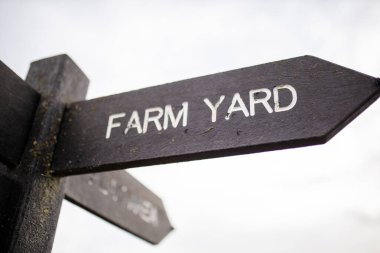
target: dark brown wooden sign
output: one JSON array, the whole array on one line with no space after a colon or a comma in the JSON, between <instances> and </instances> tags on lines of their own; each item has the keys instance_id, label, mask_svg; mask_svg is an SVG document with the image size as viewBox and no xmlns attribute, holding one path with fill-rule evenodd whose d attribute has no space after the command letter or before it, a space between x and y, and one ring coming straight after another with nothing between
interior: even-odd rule
<instances>
[{"instance_id":1,"label":"dark brown wooden sign","mask_svg":"<svg viewBox=\"0 0 380 253\"><path fill-rule=\"evenodd\" d=\"M100 173L68 177L66 185L65 198L89 211L94 214L119 227L153 244L157 244L173 229L167 215L161 199L125 171L116 171L112 172Z\"/></svg>"},{"instance_id":2,"label":"dark brown wooden sign","mask_svg":"<svg viewBox=\"0 0 380 253\"><path fill-rule=\"evenodd\" d=\"M6 65L0 61L0 162L14 168L19 162L24 151L28 136L32 125L35 112L37 108L40 97L41 96L29 86L11 70Z\"/></svg>"},{"instance_id":3,"label":"dark brown wooden sign","mask_svg":"<svg viewBox=\"0 0 380 253\"><path fill-rule=\"evenodd\" d=\"M305 56L191 79L72 104L65 114L53 163L53 173L66 175L127 168L141 166L233 155L305 146L325 143L368 106L377 99L380 93L380 87L377 79L311 56Z\"/></svg>"}]
</instances>

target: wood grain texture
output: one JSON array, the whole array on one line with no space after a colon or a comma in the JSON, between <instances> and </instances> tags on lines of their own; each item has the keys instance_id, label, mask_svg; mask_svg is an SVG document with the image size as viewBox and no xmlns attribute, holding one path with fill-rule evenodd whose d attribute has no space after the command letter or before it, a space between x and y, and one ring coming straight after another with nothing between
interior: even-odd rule
<instances>
[{"instance_id":1,"label":"wood grain texture","mask_svg":"<svg viewBox=\"0 0 380 253\"><path fill-rule=\"evenodd\" d=\"M153 244L158 244L172 229L171 225L162 202L160 198L125 171L116 171L112 172L100 173L68 177L67 179L65 197L66 199L113 224Z\"/></svg>"},{"instance_id":2,"label":"wood grain texture","mask_svg":"<svg viewBox=\"0 0 380 253\"><path fill-rule=\"evenodd\" d=\"M40 97L40 95L30 87L10 69L5 64L0 61L0 161L5 164L11 167L15 167L19 162L24 151L27 140L33 121Z\"/></svg>"},{"instance_id":3,"label":"wood grain texture","mask_svg":"<svg viewBox=\"0 0 380 253\"><path fill-rule=\"evenodd\" d=\"M377 79L311 56L299 57L191 79L72 104L65 113L53 162L53 172L62 175L78 174L166 163L218 157L298 147L325 143L368 106L378 98L380 89ZM264 88L271 90L276 86L290 84L296 89L298 100L293 109L284 112L268 113L262 104L257 104L255 116L245 117L241 111L233 113L229 121L225 119L233 95L238 92L249 109L249 90ZM152 123L145 134L138 134L134 128L125 135L124 130L132 111L137 110L142 119L146 108L161 107L170 104L178 113L184 101L188 102L188 122L186 127L169 128L159 132ZM109 114L126 113L126 117L117 120L122 126L113 129L110 139L105 138ZM216 122L211 122L211 112L204 102L205 97L214 103L224 94L225 99L219 108ZM292 99L283 92L282 103L288 103ZM269 103L273 106L273 94Z\"/></svg>"}]
</instances>

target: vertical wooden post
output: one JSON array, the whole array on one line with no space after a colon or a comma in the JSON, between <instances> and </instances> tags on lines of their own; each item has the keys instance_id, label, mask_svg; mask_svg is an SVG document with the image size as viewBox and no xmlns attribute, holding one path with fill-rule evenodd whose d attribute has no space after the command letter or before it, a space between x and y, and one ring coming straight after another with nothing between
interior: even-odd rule
<instances>
[{"instance_id":1,"label":"vertical wooden post","mask_svg":"<svg viewBox=\"0 0 380 253\"><path fill-rule=\"evenodd\" d=\"M0 173L0 200L4 200L8 209L4 213L6 217L1 217L5 225L1 229L4 243L0 243L0 252L35 253L46 253L51 252L60 209L64 193L64 184L63 179L51 176L50 169L61 121L66 104L84 99L87 91L89 81L83 73L66 54L32 62L26 81L41 94L41 97L27 145L20 164L16 169Z\"/></svg>"}]
</instances>

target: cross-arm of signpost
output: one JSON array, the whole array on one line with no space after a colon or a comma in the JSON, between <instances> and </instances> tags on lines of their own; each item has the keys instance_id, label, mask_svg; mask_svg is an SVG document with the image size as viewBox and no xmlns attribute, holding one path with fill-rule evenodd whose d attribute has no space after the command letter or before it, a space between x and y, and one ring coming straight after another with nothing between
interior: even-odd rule
<instances>
[{"instance_id":1,"label":"cross-arm of signpost","mask_svg":"<svg viewBox=\"0 0 380 253\"><path fill-rule=\"evenodd\" d=\"M311 56L299 57L162 85L72 104L65 114L53 162L53 173L60 175L68 175L185 161L243 154L322 144L330 139L379 97L380 91L378 79Z\"/></svg>"},{"instance_id":2,"label":"cross-arm of signpost","mask_svg":"<svg viewBox=\"0 0 380 253\"><path fill-rule=\"evenodd\" d=\"M0 78L1 82L0 103L0 161L5 164L11 167L15 167L19 163L26 144L30 129L31 129L33 120L40 98L40 94L35 91L2 62L0 60Z\"/></svg>"}]
</instances>

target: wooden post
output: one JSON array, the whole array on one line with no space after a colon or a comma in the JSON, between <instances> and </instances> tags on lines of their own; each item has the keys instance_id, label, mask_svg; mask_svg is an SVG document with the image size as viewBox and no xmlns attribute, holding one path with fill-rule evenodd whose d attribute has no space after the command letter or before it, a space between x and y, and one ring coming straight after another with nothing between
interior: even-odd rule
<instances>
[{"instance_id":1,"label":"wooden post","mask_svg":"<svg viewBox=\"0 0 380 253\"><path fill-rule=\"evenodd\" d=\"M41 97L32 128L21 162L15 169L0 168L0 194L1 210L0 215L1 233L0 252L35 253L46 253L51 252L60 209L64 193L63 179L56 177L52 177L50 173L53 154L61 121L66 104L85 99L89 81L83 73L66 54L32 62L26 81L41 94Z\"/></svg>"}]
</instances>

